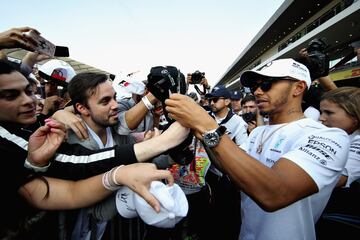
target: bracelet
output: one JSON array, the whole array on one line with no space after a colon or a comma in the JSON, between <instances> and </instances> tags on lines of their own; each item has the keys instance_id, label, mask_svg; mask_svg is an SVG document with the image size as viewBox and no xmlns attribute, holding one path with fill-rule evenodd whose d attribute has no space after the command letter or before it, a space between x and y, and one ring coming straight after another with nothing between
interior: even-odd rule
<instances>
[{"instance_id":1,"label":"bracelet","mask_svg":"<svg viewBox=\"0 0 360 240\"><path fill-rule=\"evenodd\" d=\"M143 98L142 96L142 101L148 110L151 111L153 109L154 109L153 103L152 105L151 103L145 95Z\"/></svg>"},{"instance_id":2,"label":"bracelet","mask_svg":"<svg viewBox=\"0 0 360 240\"><path fill-rule=\"evenodd\" d=\"M36 172L46 172L50 166L51 164L51 162L48 163L48 165L41 167L33 165L33 164L26 159L24 164L24 168L25 167L32 170Z\"/></svg>"},{"instance_id":3,"label":"bracelet","mask_svg":"<svg viewBox=\"0 0 360 240\"><path fill-rule=\"evenodd\" d=\"M102 183L105 189L112 191L115 191L117 190L122 187L120 186L116 186L114 183L113 185L110 181L109 182L111 173L113 170L113 169L103 174L102 179Z\"/></svg>"},{"instance_id":4,"label":"bracelet","mask_svg":"<svg viewBox=\"0 0 360 240\"><path fill-rule=\"evenodd\" d=\"M122 186L122 184L118 183L116 179L116 174L119 168L123 167L125 165L121 165L117 167L116 167L114 171L112 171L112 177L113 183L117 186Z\"/></svg>"}]
</instances>

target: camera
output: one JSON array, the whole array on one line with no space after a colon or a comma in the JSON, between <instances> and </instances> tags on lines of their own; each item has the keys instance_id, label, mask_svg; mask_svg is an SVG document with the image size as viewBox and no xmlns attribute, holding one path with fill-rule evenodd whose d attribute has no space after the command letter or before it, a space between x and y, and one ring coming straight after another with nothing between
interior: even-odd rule
<instances>
[{"instance_id":1,"label":"camera","mask_svg":"<svg viewBox=\"0 0 360 240\"><path fill-rule=\"evenodd\" d=\"M163 110L164 115L167 121L167 124L162 126L165 131L174 121L174 120L169 117L165 107L165 100L168 99L171 93L175 93L186 94L186 84L185 77L180 71L180 70L173 66L157 66L151 68L150 73L148 74L146 87L158 100L162 102ZM179 145L171 149L167 152L174 161L175 162L181 165L186 165L193 161L194 157L195 157L194 152L190 149L190 145L192 142L193 136L194 135L190 133L186 139Z\"/></svg>"},{"instance_id":2,"label":"camera","mask_svg":"<svg viewBox=\"0 0 360 240\"><path fill-rule=\"evenodd\" d=\"M205 72L201 72L198 70L195 71L195 72L191 74L191 80L192 80L191 84L200 84L201 81L205 75Z\"/></svg>"},{"instance_id":3,"label":"camera","mask_svg":"<svg viewBox=\"0 0 360 240\"><path fill-rule=\"evenodd\" d=\"M324 51L327 47L326 40L325 38L314 38L314 39L310 41L308 45L307 50L309 54L315 54L319 52L322 53L324 53Z\"/></svg>"},{"instance_id":4,"label":"camera","mask_svg":"<svg viewBox=\"0 0 360 240\"><path fill-rule=\"evenodd\" d=\"M315 38L309 42L307 49L308 54L308 58L301 58L300 57L299 62L303 63L309 70L311 77L312 81L320 77L327 76L329 73L329 55L324 52L328 48L328 44L326 42L326 38L322 37L324 38Z\"/></svg>"},{"instance_id":5,"label":"camera","mask_svg":"<svg viewBox=\"0 0 360 240\"><path fill-rule=\"evenodd\" d=\"M245 122L248 123L252 121L256 121L256 113L254 112L250 112L242 114L242 117Z\"/></svg>"},{"instance_id":6,"label":"camera","mask_svg":"<svg viewBox=\"0 0 360 240\"><path fill-rule=\"evenodd\" d=\"M159 100L163 103L168 99L171 93L175 93L186 94L186 87L185 76L180 71L180 70L173 66L157 66L151 68L150 72L147 77L147 82L146 86L149 91ZM165 106L165 104L162 105Z\"/></svg>"}]
</instances>

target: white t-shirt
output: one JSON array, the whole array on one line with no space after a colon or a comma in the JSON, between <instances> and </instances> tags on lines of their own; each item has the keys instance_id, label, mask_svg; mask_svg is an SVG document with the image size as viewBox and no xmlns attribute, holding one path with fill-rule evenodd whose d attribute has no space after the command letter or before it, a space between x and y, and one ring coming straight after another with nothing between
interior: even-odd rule
<instances>
[{"instance_id":1,"label":"white t-shirt","mask_svg":"<svg viewBox=\"0 0 360 240\"><path fill-rule=\"evenodd\" d=\"M248 138L247 131L247 123L239 116L235 114L227 121L228 122L222 123L222 122L226 117L219 119L215 117L215 119L218 124L226 127L226 133L229 137L232 140L239 146L244 143L247 139ZM217 169L214 165L210 165L210 171L219 176L223 175L221 171Z\"/></svg>"},{"instance_id":2,"label":"white t-shirt","mask_svg":"<svg viewBox=\"0 0 360 240\"><path fill-rule=\"evenodd\" d=\"M226 127L228 131L226 131L229 136L237 145L241 145L248 138L247 131L247 125L245 121L239 116L235 114L226 122L225 123L221 123L226 117L219 119L215 118L216 122Z\"/></svg>"},{"instance_id":3,"label":"white t-shirt","mask_svg":"<svg viewBox=\"0 0 360 240\"><path fill-rule=\"evenodd\" d=\"M90 135L91 135L98 145L99 149L109 148L114 146L114 143L111 131L111 128L109 127L106 128L107 140L105 146L97 134L86 124L87 129Z\"/></svg>"},{"instance_id":4,"label":"white t-shirt","mask_svg":"<svg viewBox=\"0 0 360 240\"><path fill-rule=\"evenodd\" d=\"M360 130L356 130L356 131L352 133L349 137L350 137L350 148L347 162L344 169L343 174L344 175L348 176L347 182L345 187L349 187L352 182L360 178Z\"/></svg>"},{"instance_id":5,"label":"white t-shirt","mask_svg":"<svg viewBox=\"0 0 360 240\"><path fill-rule=\"evenodd\" d=\"M320 117L320 111L315 108L311 106L309 106L304 112L305 117L310 118L316 121L319 121Z\"/></svg>"},{"instance_id":6,"label":"white t-shirt","mask_svg":"<svg viewBox=\"0 0 360 240\"><path fill-rule=\"evenodd\" d=\"M281 124L277 125L261 126L254 129L251 133L248 140L241 146L246 152L270 168L275 162L281 158L286 158L295 163L305 171L307 172L318 186L319 192L308 197L302 199L288 206L274 212L267 212L263 210L248 196L244 193L241 193L241 203L242 221L240 237L241 240L257 239L278 240L316 239L314 225L320 216L326 205L332 191L337 182L346 162L349 148L349 137L343 130L336 128L328 128L321 124L309 118L305 118L285 125ZM260 142L267 138L271 134L273 135L263 143L263 149L261 155L256 152Z\"/></svg>"}]
</instances>

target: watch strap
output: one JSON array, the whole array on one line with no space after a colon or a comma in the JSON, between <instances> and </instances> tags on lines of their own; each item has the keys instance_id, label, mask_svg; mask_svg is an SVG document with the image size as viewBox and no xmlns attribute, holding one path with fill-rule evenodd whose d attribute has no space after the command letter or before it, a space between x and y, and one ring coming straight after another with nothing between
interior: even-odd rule
<instances>
[{"instance_id":1,"label":"watch strap","mask_svg":"<svg viewBox=\"0 0 360 240\"><path fill-rule=\"evenodd\" d=\"M226 133L227 128L224 126L223 125L219 126L216 130L216 131L220 138L222 136Z\"/></svg>"}]
</instances>

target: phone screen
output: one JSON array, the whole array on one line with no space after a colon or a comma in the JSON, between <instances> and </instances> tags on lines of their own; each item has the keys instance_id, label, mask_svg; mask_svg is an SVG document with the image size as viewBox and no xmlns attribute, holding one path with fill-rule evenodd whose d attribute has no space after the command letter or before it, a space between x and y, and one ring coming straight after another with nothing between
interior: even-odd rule
<instances>
[{"instance_id":1,"label":"phone screen","mask_svg":"<svg viewBox=\"0 0 360 240\"><path fill-rule=\"evenodd\" d=\"M45 54L49 56L53 57L55 53L55 45L46 39L35 32L31 30L31 31L28 32L28 35L32 37L37 44L36 51L38 51L40 53Z\"/></svg>"}]
</instances>

